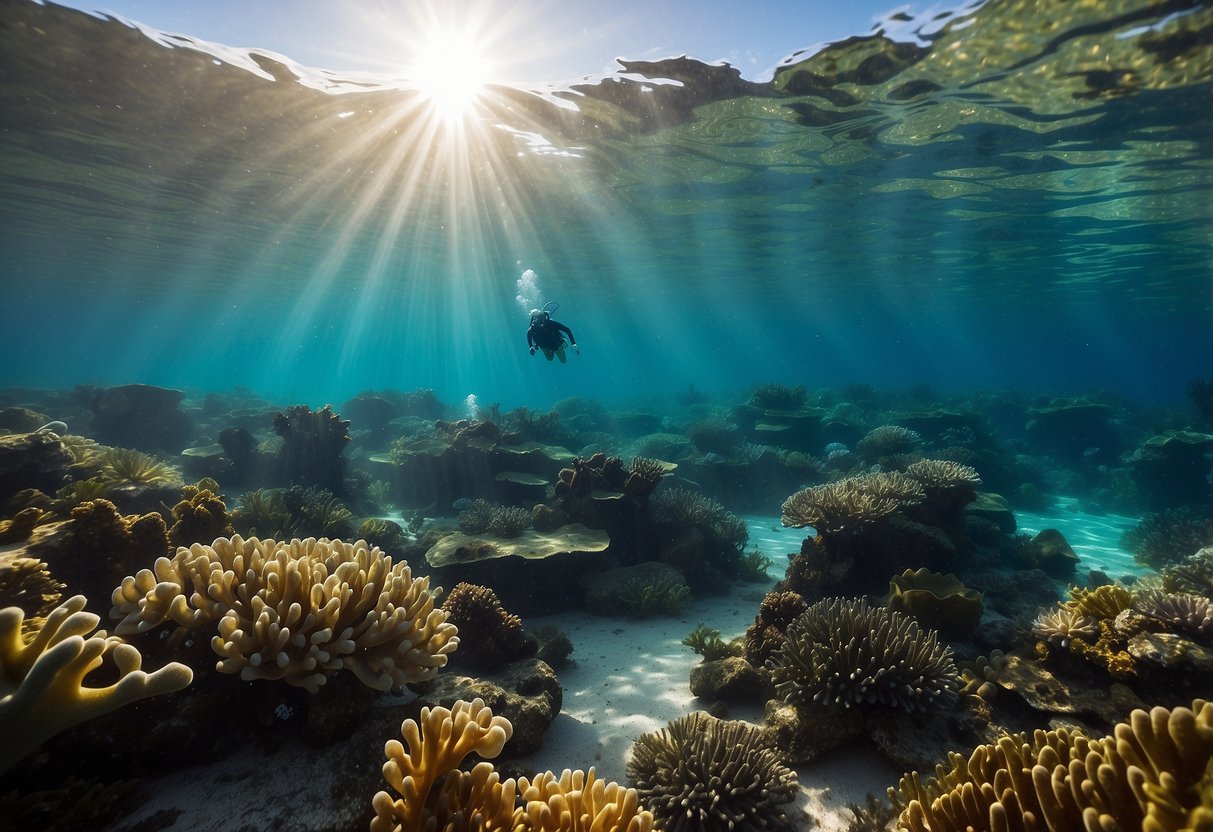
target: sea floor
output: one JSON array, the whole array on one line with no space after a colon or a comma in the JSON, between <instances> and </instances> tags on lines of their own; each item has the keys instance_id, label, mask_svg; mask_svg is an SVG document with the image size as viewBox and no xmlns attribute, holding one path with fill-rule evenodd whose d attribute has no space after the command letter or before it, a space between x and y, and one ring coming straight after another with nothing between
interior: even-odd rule
<instances>
[{"instance_id":1,"label":"sea floor","mask_svg":"<svg viewBox=\"0 0 1213 832\"><path fill-rule=\"evenodd\" d=\"M798 550L806 530L782 528L778 517L748 515L749 545L773 559L766 583L740 584L728 595L693 600L680 616L633 620L599 617L578 611L525 619L526 626L551 625L562 629L574 644L572 664L558 671L564 691L563 709L549 728L540 751L508 762L535 770L595 767L598 776L624 783L631 746L639 735L663 728L670 721L709 704L692 697L689 687L690 670L701 658L679 642L699 623L718 629L725 640L744 634L763 596L784 573L789 555ZM201 769L178 772L151 786L155 797L127 821L134 822L160 811L182 811L165 829L237 832L285 821L296 830L323 828L359 807L325 798L339 788L340 774L333 757L289 743L272 753L252 751ZM791 811L806 821L803 827L826 832L843 832L853 819L847 804L862 804L869 793L881 795L904 774L873 749L860 745L833 753L798 770L800 797ZM1061 530L1082 560L1082 569L1101 569L1113 576L1146 572L1118 547L1121 534L1136 522L1135 518L1080 513L1073 501L1061 500L1048 512L1016 514L1021 530L1031 533L1050 527ZM735 708L730 717L758 721L760 709ZM397 735L391 732L369 742L381 743Z\"/></svg>"}]
</instances>

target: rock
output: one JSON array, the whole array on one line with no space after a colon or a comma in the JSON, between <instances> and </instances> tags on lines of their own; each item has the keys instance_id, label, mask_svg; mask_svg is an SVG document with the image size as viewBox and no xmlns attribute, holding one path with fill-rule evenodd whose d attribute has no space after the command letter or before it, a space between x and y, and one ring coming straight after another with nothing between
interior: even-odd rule
<instances>
[{"instance_id":1,"label":"rock","mask_svg":"<svg viewBox=\"0 0 1213 832\"><path fill-rule=\"evenodd\" d=\"M977 498L965 507L965 514L983 518L996 524L1002 533L1007 535L1014 534L1017 528L1017 523L1006 499L998 494L990 492L977 492Z\"/></svg>"},{"instance_id":2,"label":"rock","mask_svg":"<svg viewBox=\"0 0 1213 832\"><path fill-rule=\"evenodd\" d=\"M946 760L949 752L996 741L1000 731L991 723L983 700L979 697L966 697L952 710L945 714L911 714L895 709L877 709L868 714L866 728L869 739L888 758L904 771L932 771L935 765Z\"/></svg>"},{"instance_id":3,"label":"rock","mask_svg":"<svg viewBox=\"0 0 1213 832\"><path fill-rule=\"evenodd\" d=\"M49 421L46 415L22 406L11 406L0 410L0 430L16 433L29 433L37 430Z\"/></svg>"},{"instance_id":4,"label":"rock","mask_svg":"<svg viewBox=\"0 0 1213 832\"><path fill-rule=\"evenodd\" d=\"M1055 529L1044 529L1033 537L1030 544L1037 566L1047 574L1056 578L1067 578L1073 574L1080 561L1062 533Z\"/></svg>"},{"instance_id":5,"label":"rock","mask_svg":"<svg viewBox=\"0 0 1213 832\"><path fill-rule=\"evenodd\" d=\"M61 440L54 434L22 433L0 437L0 504L7 502L13 495L24 489L37 489L52 495L68 482L68 469L72 462L71 458Z\"/></svg>"},{"instance_id":6,"label":"rock","mask_svg":"<svg viewBox=\"0 0 1213 832\"><path fill-rule=\"evenodd\" d=\"M541 660L531 658L513 663L501 671L478 678L448 673L439 674L414 701L408 716L417 720L421 708L440 706L449 708L459 699L470 701L479 696L495 715L507 717L513 726L513 734L503 752L503 756L523 756L539 749L546 731L562 707L562 689L558 678L550 666Z\"/></svg>"},{"instance_id":7,"label":"rock","mask_svg":"<svg viewBox=\"0 0 1213 832\"><path fill-rule=\"evenodd\" d=\"M693 668L690 675L690 689L694 696L709 703L720 700L739 703L761 703L775 694L769 673L764 669L756 668L742 657L727 657L719 660L702 662Z\"/></svg>"},{"instance_id":8,"label":"rock","mask_svg":"<svg viewBox=\"0 0 1213 832\"><path fill-rule=\"evenodd\" d=\"M1025 436L1040 451L1072 464L1083 462L1099 464L1115 461L1123 445L1113 420L1113 409L1105 404L1075 399L1057 399L1047 406L1029 409L1029 421L1025 426Z\"/></svg>"},{"instance_id":9,"label":"rock","mask_svg":"<svg viewBox=\"0 0 1213 832\"><path fill-rule=\"evenodd\" d=\"M103 444L152 452L157 451L177 453L192 442L193 421L180 407L185 394L180 391L139 384L133 384L104 389L97 393L92 402L94 417L93 427L95 438Z\"/></svg>"},{"instance_id":10,"label":"rock","mask_svg":"<svg viewBox=\"0 0 1213 832\"><path fill-rule=\"evenodd\" d=\"M798 707L773 699L767 702L764 712L763 725L784 762L794 767L806 764L826 753L856 740L864 735L864 718L857 709L812 704Z\"/></svg>"},{"instance_id":11,"label":"rock","mask_svg":"<svg viewBox=\"0 0 1213 832\"><path fill-rule=\"evenodd\" d=\"M1128 643L1128 652L1135 660L1147 663L1165 669L1205 675L1213 674L1213 651L1179 635L1171 633L1161 633L1143 632L1132 637Z\"/></svg>"},{"instance_id":12,"label":"rock","mask_svg":"<svg viewBox=\"0 0 1213 832\"><path fill-rule=\"evenodd\" d=\"M1205 479L1210 470L1210 460L1213 456L1213 435L1188 431L1171 430L1150 438L1131 454L1127 461L1131 479L1148 507L1156 511L1181 505L1200 507L1207 505L1208 489Z\"/></svg>"}]
</instances>

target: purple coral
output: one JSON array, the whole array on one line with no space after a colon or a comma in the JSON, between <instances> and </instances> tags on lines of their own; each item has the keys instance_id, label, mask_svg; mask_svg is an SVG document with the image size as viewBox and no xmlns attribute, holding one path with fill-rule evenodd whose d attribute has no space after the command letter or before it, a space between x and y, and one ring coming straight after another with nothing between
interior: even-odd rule
<instances>
[{"instance_id":1,"label":"purple coral","mask_svg":"<svg viewBox=\"0 0 1213 832\"><path fill-rule=\"evenodd\" d=\"M1159 590L1149 590L1138 595L1134 602L1134 607L1143 614L1164 622L1182 631L1199 636L1213 636L1213 601L1202 596L1188 593L1170 593Z\"/></svg>"}]
</instances>

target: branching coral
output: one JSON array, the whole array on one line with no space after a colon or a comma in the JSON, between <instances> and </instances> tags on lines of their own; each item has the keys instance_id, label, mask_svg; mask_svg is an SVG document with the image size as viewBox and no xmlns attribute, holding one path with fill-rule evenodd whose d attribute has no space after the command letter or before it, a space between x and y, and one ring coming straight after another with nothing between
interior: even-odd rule
<instances>
[{"instance_id":1,"label":"branching coral","mask_svg":"<svg viewBox=\"0 0 1213 832\"><path fill-rule=\"evenodd\" d=\"M628 776L663 830L670 832L697 832L701 830L735 830L739 832L768 832L793 829L781 806L793 800L798 790L795 772L783 765L758 728L739 721L719 720L697 711L669 723L665 729L638 737L627 765Z\"/></svg>"},{"instance_id":2,"label":"branching coral","mask_svg":"<svg viewBox=\"0 0 1213 832\"><path fill-rule=\"evenodd\" d=\"M920 484L903 474L894 472L867 474L804 489L788 497L783 504L781 521L784 526L802 528L810 525L821 535L844 535L856 533L904 507L919 503L927 497Z\"/></svg>"},{"instance_id":3,"label":"branching coral","mask_svg":"<svg viewBox=\"0 0 1213 832\"><path fill-rule=\"evenodd\" d=\"M383 790L374 795L371 832L607 832L652 832L653 814L640 809L637 791L598 779L593 771L564 771L560 778L548 771L532 779L502 779L489 762L478 763L468 772L458 770L464 758L473 752L490 760L498 755L514 731L508 719L494 715L481 699L455 702L451 708L422 708L419 721L406 720L401 727L403 742L392 740L385 745L384 777L395 794Z\"/></svg>"},{"instance_id":4,"label":"branching coral","mask_svg":"<svg viewBox=\"0 0 1213 832\"><path fill-rule=\"evenodd\" d=\"M687 489L669 488L658 494L651 505L651 516L655 523L671 526L699 528L712 542L715 549L733 554L734 566L750 535L745 521L730 512L721 503Z\"/></svg>"},{"instance_id":5,"label":"branching coral","mask_svg":"<svg viewBox=\"0 0 1213 832\"><path fill-rule=\"evenodd\" d=\"M910 454L918 450L922 444L921 436L915 431L897 425L882 425L872 430L857 443L856 450L861 457L874 462L882 457Z\"/></svg>"},{"instance_id":6,"label":"branching coral","mask_svg":"<svg viewBox=\"0 0 1213 832\"><path fill-rule=\"evenodd\" d=\"M470 535L480 534L486 530L491 522L494 506L492 502L481 498L477 498L471 501L460 511L457 517L457 523L461 531Z\"/></svg>"},{"instance_id":7,"label":"branching coral","mask_svg":"<svg viewBox=\"0 0 1213 832\"><path fill-rule=\"evenodd\" d=\"M0 773L6 770L48 738L65 729L144 698L180 690L192 682L192 670L175 662L149 674L141 670L142 657L137 649L101 631L94 633L100 618L83 610L87 600L82 596L73 596L51 611L35 638L25 645L22 637L23 611L18 607L0 608L0 737ZM117 670L117 681L105 687L89 687L84 684L85 677L110 659Z\"/></svg>"},{"instance_id":8,"label":"branching coral","mask_svg":"<svg viewBox=\"0 0 1213 832\"><path fill-rule=\"evenodd\" d=\"M22 636L25 641L29 641L45 622L46 618L59 603L64 585L53 578L44 562L33 558L5 555L0 557L0 607L19 607L24 615Z\"/></svg>"},{"instance_id":9,"label":"branching coral","mask_svg":"<svg viewBox=\"0 0 1213 832\"><path fill-rule=\"evenodd\" d=\"M1090 641L1098 637L1099 632L1097 619L1083 614L1080 610L1064 606L1059 606L1039 614L1032 624L1033 635L1053 645L1066 648L1075 637Z\"/></svg>"},{"instance_id":10,"label":"branching coral","mask_svg":"<svg viewBox=\"0 0 1213 832\"><path fill-rule=\"evenodd\" d=\"M1213 601L1205 597L1187 593L1169 593L1157 590L1149 590L1139 594L1133 602L1133 607L1143 614L1164 622L1182 632L1205 637L1213 637Z\"/></svg>"},{"instance_id":11,"label":"branching coral","mask_svg":"<svg viewBox=\"0 0 1213 832\"><path fill-rule=\"evenodd\" d=\"M441 606L449 615L448 622L458 628L463 646L461 653L481 665L496 666L522 657L526 640L521 619L503 609L496 594L490 588L467 583L460 583L453 587Z\"/></svg>"},{"instance_id":12,"label":"branching coral","mask_svg":"<svg viewBox=\"0 0 1213 832\"><path fill-rule=\"evenodd\" d=\"M901 808L898 827L913 832L946 832L969 829L1029 830L1034 829L1141 830L1152 832L1213 829L1213 801L1208 793L1213 755L1213 703L1196 699L1190 708L1136 710L1107 737L1096 740L1065 730L1035 732L1031 741L1021 734L1001 737L996 743L977 747L967 760L960 754L949 754L949 766L938 765L935 776L924 784L916 773L906 775L889 795Z\"/></svg>"},{"instance_id":13,"label":"branching coral","mask_svg":"<svg viewBox=\"0 0 1213 832\"><path fill-rule=\"evenodd\" d=\"M961 681L949 647L941 646L935 631L924 631L911 617L880 607L871 607L862 599L826 599L812 605L788 627L784 644L767 664L772 670L778 696L795 705L813 702L861 707L874 705L894 707L910 712L922 712L932 708L946 708L955 701Z\"/></svg>"},{"instance_id":14,"label":"branching coral","mask_svg":"<svg viewBox=\"0 0 1213 832\"><path fill-rule=\"evenodd\" d=\"M170 620L187 629L214 624L220 633L210 642L220 660L215 667L224 673L239 673L242 679L280 679L314 692L334 673L348 668L365 684L379 691L433 678L460 641L444 610L436 609L428 578L413 578L409 567L360 542L352 544L337 540L295 539L287 543L236 536L178 549L173 558L159 557L153 571L142 570L114 590L112 617L121 619L117 633L144 632Z\"/></svg>"},{"instance_id":15,"label":"branching coral","mask_svg":"<svg viewBox=\"0 0 1213 832\"><path fill-rule=\"evenodd\" d=\"M246 493L241 499L241 505L232 513L231 522L237 530L250 535L258 535L266 537L277 537L287 533L293 522L290 510L286 507L282 490L263 490L259 489Z\"/></svg>"},{"instance_id":16,"label":"branching coral","mask_svg":"<svg viewBox=\"0 0 1213 832\"><path fill-rule=\"evenodd\" d=\"M929 459L915 462L905 467L904 473L921 485L929 500L966 504L976 497L976 487L981 484L982 480L974 468L951 461L936 459Z\"/></svg>"}]
</instances>

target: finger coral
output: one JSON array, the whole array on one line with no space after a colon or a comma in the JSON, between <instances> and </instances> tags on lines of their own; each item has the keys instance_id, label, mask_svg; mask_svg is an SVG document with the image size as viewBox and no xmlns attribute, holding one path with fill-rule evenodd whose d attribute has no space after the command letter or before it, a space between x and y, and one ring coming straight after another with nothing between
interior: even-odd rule
<instances>
[{"instance_id":1,"label":"finger coral","mask_svg":"<svg viewBox=\"0 0 1213 832\"><path fill-rule=\"evenodd\" d=\"M395 563L380 550L358 543L312 538L282 542L235 536L179 549L172 558L160 557L153 568L124 579L113 593L111 617L122 619L115 631L122 634L146 631L170 620L187 629L214 624L219 631L210 644L220 659L216 669L226 673L239 673L242 679L279 679L314 692L334 673L347 668L368 686L379 691L433 678L459 644L456 627L447 621L447 612L437 607L427 578L413 578L407 563Z\"/></svg>"},{"instance_id":2,"label":"finger coral","mask_svg":"<svg viewBox=\"0 0 1213 832\"><path fill-rule=\"evenodd\" d=\"M781 806L793 800L797 791L796 774L780 762L779 757L764 739L762 730L741 721L720 720L698 711L670 722L665 729L638 737L627 766L629 779L635 783L641 800L649 807L661 829L671 832L697 832L701 830L735 830L741 832L793 829Z\"/></svg>"},{"instance_id":3,"label":"finger coral","mask_svg":"<svg viewBox=\"0 0 1213 832\"><path fill-rule=\"evenodd\" d=\"M785 642L768 663L773 672L777 696L794 705L815 702L851 707L888 706L911 712L922 712L934 707L946 708L955 701L961 680L950 649L940 645L936 631L924 630L909 616L880 607L871 607L862 599L826 599L812 605L788 627Z\"/></svg>"},{"instance_id":4,"label":"finger coral","mask_svg":"<svg viewBox=\"0 0 1213 832\"><path fill-rule=\"evenodd\" d=\"M1136 710L1108 736L1097 740L1064 730L1035 732L1030 742L1024 734L1004 736L995 743L977 747L967 759L958 753L949 755L949 766L938 765L935 776L924 784L917 773L907 774L888 795L901 807L898 827L911 832L946 832L969 829L1033 830L1038 829L1141 830L1148 832L1213 829L1213 801L1209 794L1209 778L1213 776L1213 703L1196 699L1190 708Z\"/></svg>"},{"instance_id":5,"label":"finger coral","mask_svg":"<svg viewBox=\"0 0 1213 832\"><path fill-rule=\"evenodd\" d=\"M917 504L925 499L925 493L918 482L900 473L872 473L804 489L788 497L783 504L781 521L784 526L801 528L810 525L821 535L843 535L856 533L906 506Z\"/></svg>"},{"instance_id":6,"label":"finger coral","mask_svg":"<svg viewBox=\"0 0 1213 832\"><path fill-rule=\"evenodd\" d=\"M382 790L374 796L371 832L461 832L474 829L478 832L651 832L654 816L640 808L637 791L597 779L593 771L564 771L560 777L546 771L532 781L526 778L501 780L491 763L481 762L465 773L458 768L470 752L489 759L497 756L514 731L506 718L494 715L481 699L456 701L451 709L422 707L419 721L408 719L400 726L404 743L393 739L385 745L384 777L394 793Z\"/></svg>"},{"instance_id":7,"label":"finger coral","mask_svg":"<svg viewBox=\"0 0 1213 832\"><path fill-rule=\"evenodd\" d=\"M52 610L31 643L23 644L22 631L24 612L18 607L0 608L0 737L0 773L6 770L48 738L72 726L145 698L180 690L192 682L192 670L175 662L151 673L141 671L142 657L136 648L96 630L100 617L82 611L86 603L84 596L73 596ZM85 677L109 659L117 671L117 680L107 686L94 687L84 685Z\"/></svg>"}]
</instances>

